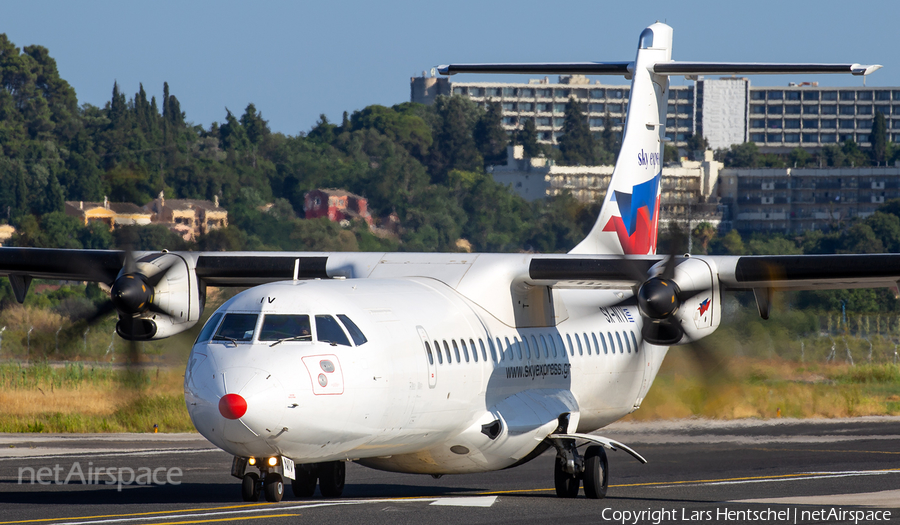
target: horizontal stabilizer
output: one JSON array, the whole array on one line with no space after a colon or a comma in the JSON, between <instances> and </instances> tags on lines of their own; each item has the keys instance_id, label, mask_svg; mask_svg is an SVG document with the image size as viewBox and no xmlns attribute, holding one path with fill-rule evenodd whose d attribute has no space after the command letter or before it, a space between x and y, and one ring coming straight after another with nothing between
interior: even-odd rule
<instances>
[{"instance_id":1,"label":"horizontal stabilizer","mask_svg":"<svg viewBox=\"0 0 900 525\"><path fill-rule=\"evenodd\" d=\"M769 74L826 74L833 73L844 74L848 73L859 76L867 75L881 68L881 65L839 64L789 63L733 63L672 61L670 62L660 62L653 65L653 72L658 74L673 75L690 75L713 74L736 75Z\"/></svg>"},{"instance_id":2,"label":"horizontal stabilizer","mask_svg":"<svg viewBox=\"0 0 900 525\"><path fill-rule=\"evenodd\" d=\"M443 75L452 75L458 73L520 74L572 74L595 75L617 75L630 76L633 69L633 62L573 62L569 63L510 63L488 64L455 64L438 66L438 72Z\"/></svg>"}]
</instances>

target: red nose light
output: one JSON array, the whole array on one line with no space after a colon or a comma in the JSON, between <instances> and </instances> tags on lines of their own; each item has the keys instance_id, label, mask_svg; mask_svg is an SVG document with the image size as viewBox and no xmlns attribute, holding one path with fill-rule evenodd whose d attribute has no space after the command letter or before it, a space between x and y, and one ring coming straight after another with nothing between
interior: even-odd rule
<instances>
[{"instance_id":1,"label":"red nose light","mask_svg":"<svg viewBox=\"0 0 900 525\"><path fill-rule=\"evenodd\" d=\"M247 412L247 401L241 396L233 393L224 395L219 402L219 411L225 418L234 420L242 417Z\"/></svg>"}]
</instances>

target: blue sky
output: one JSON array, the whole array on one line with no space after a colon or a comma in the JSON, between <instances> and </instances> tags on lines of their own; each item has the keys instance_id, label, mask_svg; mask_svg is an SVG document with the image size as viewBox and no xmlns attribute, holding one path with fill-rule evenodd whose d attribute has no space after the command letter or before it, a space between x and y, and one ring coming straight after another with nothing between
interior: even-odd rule
<instances>
[{"instance_id":1,"label":"blue sky","mask_svg":"<svg viewBox=\"0 0 900 525\"><path fill-rule=\"evenodd\" d=\"M678 60L793 61L882 63L885 67L868 78L869 86L900 86L900 61L893 42L899 6L888 0L794 2L788 1L657 1L627 2L522 0L507 2L457 0L453 2L372 1L259 2L161 1L157 2L0 0L0 29L19 47L36 43L48 48L62 75L75 89L80 102L101 106L109 100L114 80L131 97L142 83L149 94L161 98L163 81L167 81L190 121L205 126L224 119L226 107L239 116L252 101L275 130L291 135L311 129L321 112L338 123L344 110L352 112L371 104L391 105L409 100L409 79L436 65L449 62L632 60L640 31L658 19L674 27L674 58ZM820 75L816 77L753 77L752 84L765 86L816 80L822 85L862 85L858 77ZM474 81L487 78L462 74L453 80ZM604 82L625 84L625 79L607 77Z\"/></svg>"}]
</instances>

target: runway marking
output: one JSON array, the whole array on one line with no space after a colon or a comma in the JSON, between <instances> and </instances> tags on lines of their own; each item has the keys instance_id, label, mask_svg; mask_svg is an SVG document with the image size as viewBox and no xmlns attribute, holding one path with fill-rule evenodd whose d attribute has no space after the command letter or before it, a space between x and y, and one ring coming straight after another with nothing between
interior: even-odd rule
<instances>
[{"instance_id":1,"label":"runway marking","mask_svg":"<svg viewBox=\"0 0 900 525\"><path fill-rule=\"evenodd\" d=\"M640 487L658 487L663 488L668 486L683 485L705 485L752 483L772 481L772 482L811 479L833 478L900 473L900 468L891 469L859 471L810 472L768 476L744 477L698 480L667 481L609 485L610 488ZM529 489L482 492L478 495L492 495L535 492L543 492L554 491L556 488L541 488L539 489Z\"/></svg>"},{"instance_id":2,"label":"runway marking","mask_svg":"<svg viewBox=\"0 0 900 525\"><path fill-rule=\"evenodd\" d=\"M479 496L475 497L451 497L438 499L430 504L433 506L449 506L472 507L491 507L495 502L498 496Z\"/></svg>"},{"instance_id":3,"label":"runway marking","mask_svg":"<svg viewBox=\"0 0 900 525\"><path fill-rule=\"evenodd\" d=\"M275 514L273 515L240 517L221 518L217 519L188 521L168 522L161 523L156 525L180 525L204 523L244 520L280 517L298 516L301 514Z\"/></svg>"},{"instance_id":4,"label":"runway marking","mask_svg":"<svg viewBox=\"0 0 900 525\"><path fill-rule=\"evenodd\" d=\"M496 497L462 497L458 498L436 497L415 497L413 498L394 498L368 499L311 502L273 506L276 504L256 504L204 509L192 509L116 515L54 518L13 522L0 522L0 525L8 525L17 523L56 522L68 525L86 525L151 521L175 518L198 518L230 515L230 518L196 520L192 521L164 522L155 525L173 525L177 523L186 524L243 519L256 519L266 516L249 516L237 517L232 515L246 513L299 510L323 507L391 502L425 502L432 501L434 505L480 507L490 507L496 501ZM292 514L281 514L278 516L288 516ZM68 521L81 519L89 521ZM172 514L178 511L182 514Z\"/></svg>"},{"instance_id":5,"label":"runway marking","mask_svg":"<svg viewBox=\"0 0 900 525\"><path fill-rule=\"evenodd\" d=\"M63 458L80 458L87 457L94 458L138 456L150 456L174 454L186 454L206 452L218 452L222 449L212 448L206 449L150 449L126 452L107 452L106 449L94 450L78 449L78 452L74 452L67 454L35 455L29 456L4 456L0 457L0 461L36 459Z\"/></svg>"},{"instance_id":6,"label":"runway marking","mask_svg":"<svg viewBox=\"0 0 900 525\"><path fill-rule=\"evenodd\" d=\"M157 511L138 513L117 514L85 516L48 518L27 520L0 522L0 525L7 525L29 523L34 523L64 520L87 519L111 518L118 517L141 516L165 514L169 514L175 512L194 512L232 509L250 507L257 507L266 504L253 503L248 504L218 507L193 509L179 510Z\"/></svg>"}]
</instances>

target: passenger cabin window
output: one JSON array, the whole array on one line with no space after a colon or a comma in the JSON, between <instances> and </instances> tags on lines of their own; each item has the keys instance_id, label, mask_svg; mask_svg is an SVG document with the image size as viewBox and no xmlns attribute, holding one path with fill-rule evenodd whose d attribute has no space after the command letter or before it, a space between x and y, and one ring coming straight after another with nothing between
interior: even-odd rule
<instances>
[{"instance_id":1,"label":"passenger cabin window","mask_svg":"<svg viewBox=\"0 0 900 525\"><path fill-rule=\"evenodd\" d=\"M488 360L487 355L486 348L483 340L479 338L479 345L481 350L482 360L486 362Z\"/></svg>"},{"instance_id":2,"label":"passenger cabin window","mask_svg":"<svg viewBox=\"0 0 900 525\"><path fill-rule=\"evenodd\" d=\"M268 314L264 316L262 325L259 336L259 341L273 341L277 342L292 341L312 341L309 315L296 315Z\"/></svg>"},{"instance_id":3,"label":"passenger cabin window","mask_svg":"<svg viewBox=\"0 0 900 525\"><path fill-rule=\"evenodd\" d=\"M431 349L430 344L426 341L425 340L425 345L427 357L429 364L430 365L434 365L434 360L433 353Z\"/></svg>"},{"instance_id":4,"label":"passenger cabin window","mask_svg":"<svg viewBox=\"0 0 900 525\"><path fill-rule=\"evenodd\" d=\"M209 340L222 317L222 313L214 313L209 319L201 331L196 340L194 344L205 342Z\"/></svg>"},{"instance_id":5,"label":"passenger cabin window","mask_svg":"<svg viewBox=\"0 0 900 525\"><path fill-rule=\"evenodd\" d=\"M367 339L355 323L347 316L343 314L338 314L337 317L343 324L347 330L356 346L360 346L368 341Z\"/></svg>"},{"instance_id":6,"label":"passenger cabin window","mask_svg":"<svg viewBox=\"0 0 900 525\"><path fill-rule=\"evenodd\" d=\"M617 331L615 335L618 345L619 353L622 354L624 353L623 346L620 334Z\"/></svg>"},{"instance_id":7,"label":"passenger cabin window","mask_svg":"<svg viewBox=\"0 0 900 525\"><path fill-rule=\"evenodd\" d=\"M592 333L591 335L596 354L599 355L600 353L600 349L597 338L595 333Z\"/></svg>"},{"instance_id":8,"label":"passenger cabin window","mask_svg":"<svg viewBox=\"0 0 900 525\"><path fill-rule=\"evenodd\" d=\"M599 335L600 342L602 343L604 355L609 353L607 344L606 340L601 332Z\"/></svg>"},{"instance_id":9,"label":"passenger cabin window","mask_svg":"<svg viewBox=\"0 0 900 525\"><path fill-rule=\"evenodd\" d=\"M443 345L445 350L447 362L448 364L452 363L452 358L450 348L446 340L443 340Z\"/></svg>"},{"instance_id":10,"label":"passenger cabin window","mask_svg":"<svg viewBox=\"0 0 900 525\"><path fill-rule=\"evenodd\" d=\"M438 361L439 364L443 364L443 358L440 345L438 341L436 339L434 342L434 349L437 355Z\"/></svg>"},{"instance_id":11,"label":"passenger cabin window","mask_svg":"<svg viewBox=\"0 0 900 525\"><path fill-rule=\"evenodd\" d=\"M493 340L488 339L488 344L490 348L492 359L495 363L499 363L498 357L496 351L495 344L494 346ZM498 346L499 344L499 338L498 340Z\"/></svg>"},{"instance_id":12,"label":"passenger cabin window","mask_svg":"<svg viewBox=\"0 0 900 525\"><path fill-rule=\"evenodd\" d=\"M637 353L639 347L635 337L634 332L631 332L630 334L635 349L635 353Z\"/></svg>"},{"instance_id":13,"label":"passenger cabin window","mask_svg":"<svg viewBox=\"0 0 900 525\"><path fill-rule=\"evenodd\" d=\"M332 343L336 345L351 346L349 340L341 327L335 319L330 315L315 315L316 327L316 336L318 341Z\"/></svg>"},{"instance_id":14,"label":"passenger cabin window","mask_svg":"<svg viewBox=\"0 0 900 525\"><path fill-rule=\"evenodd\" d=\"M592 354L592 351L591 346L586 333L583 333L584 344L586 348L588 356Z\"/></svg>"},{"instance_id":15,"label":"passenger cabin window","mask_svg":"<svg viewBox=\"0 0 900 525\"><path fill-rule=\"evenodd\" d=\"M513 341L516 352L516 355L519 360L522 360L523 357L522 350L521 346L518 339L514 337Z\"/></svg>"},{"instance_id":16,"label":"passenger cabin window","mask_svg":"<svg viewBox=\"0 0 900 525\"><path fill-rule=\"evenodd\" d=\"M473 355L475 362L479 362L478 353L475 344L474 340L470 339L469 343L472 350ZM481 348L483 361L486 361L487 359L483 342L479 339L480 346Z\"/></svg>"},{"instance_id":17,"label":"passenger cabin window","mask_svg":"<svg viewBox=\"0 0 900 525\"><path fill-rule=\"evenodd\" d=\"M631 353L631 344L628 338L628 336L623 333L623 337L625 341L626 347L629 354Z\"/></svg>"},{"instance_id":18,"label":"passenger cabin window","mask_svg":"<svg viewBox=\"0 0 900 525\"><path fill-rule=\"evenodd\" d=\"M531 352L527 337L528 336L523 336L522 343L521 343L525 350L525 355L526 359L531 359Z\"/></svg>"},{"instance_id":19,"label":"passenger cabin window","mask_svg":"<svg viewBox=\"0 0 900 525\"><path fill-rule=\"evenodd\" d=\"M247 342L252 340L258 318L258 314L243 314L234 313L230 314L226 314L222 323L212 340L216 341Z\"/></svg>"}]
</instances>

